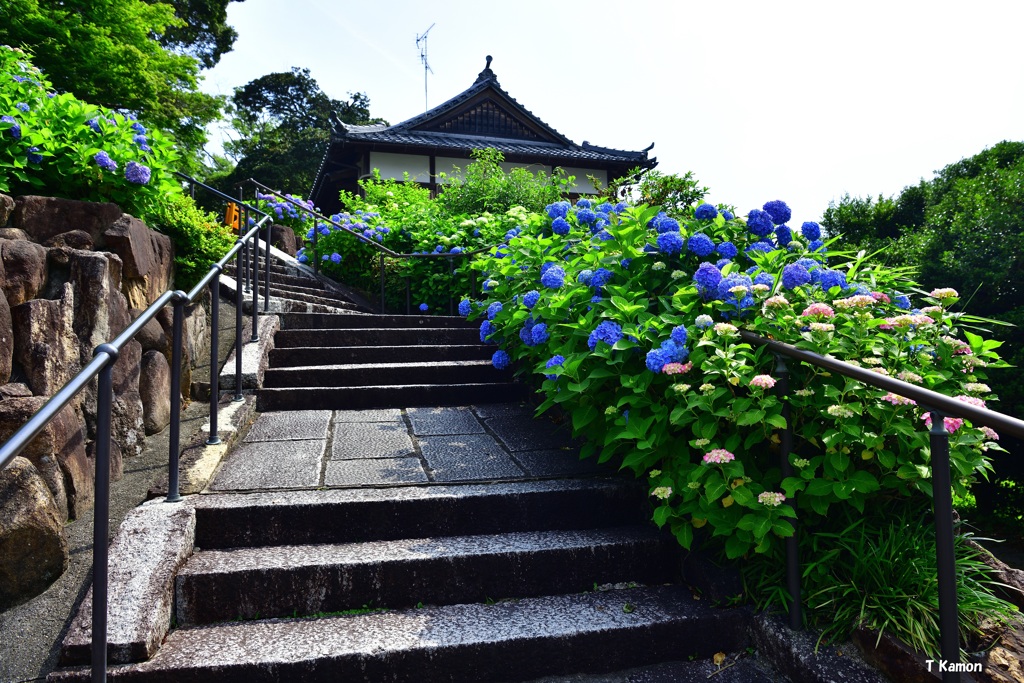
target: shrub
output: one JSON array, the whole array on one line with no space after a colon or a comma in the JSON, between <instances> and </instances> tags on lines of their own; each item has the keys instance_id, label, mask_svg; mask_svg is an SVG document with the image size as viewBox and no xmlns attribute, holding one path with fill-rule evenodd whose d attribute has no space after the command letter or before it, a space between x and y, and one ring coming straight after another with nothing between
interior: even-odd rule
<instances>
[{"instance_id":1,"label":"shrub","mask_svg":"<svg viewBox=\"0 0 1024 683\"><path fill-rule=\"evenodd\" d=\"M228 228L222 225L214 214L201 212L189 196L182 194L173 194L157 204L150 218L149 227L168 235L173 242L175 254L175 287L187 291L206 275L211 265L221 259L236 241L236 235Z\"/></svg>"},{"instance_id":2,"label":"shrub","mask_svg":"<svg viewBox=\"0 0 1024 683\"><path fill-rule=\"evenodd\" d=\"M547 204L558 201L571 187L573 179L557 168L551 176L542 171L534 173L524 168L515 168L507 172L501 166L505 156L499 151L492 148L472 150L472 161L461 174L441 175L441 179L449 181L437 199L441 211L450 216L488 212L502 213L515 206L521 206L532 211L540 211Z\"/></svg>"},{"instance_id":3,"label":"shrub","mask_svg":"<svg viewBox=\"0 0 1024 683\"><path fill-rule=\"evenodd\" d=\"M31 65L27 54L16 48L0 45L0 191L16 194L42 194L81 200L114 202L127 212L147 222L158 213L160 202L182 191L168 171L178 156L170 139L157 130L148 130L128 116L83 102L68 93L56 93L40 71Z\"/></svg>"}]
</instances>

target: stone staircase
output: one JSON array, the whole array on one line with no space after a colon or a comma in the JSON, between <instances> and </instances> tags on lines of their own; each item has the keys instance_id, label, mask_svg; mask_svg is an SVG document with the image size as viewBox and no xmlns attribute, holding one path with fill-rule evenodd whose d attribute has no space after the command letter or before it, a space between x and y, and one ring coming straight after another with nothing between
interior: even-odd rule
<instances>
[{"instance_id":1,"label":"stone staircase","mask_svg":"<svg viewBox=\"0 0 1024 683\"><path fill-rule=\"evenodd\" d=\"M511 371L497 371L489 360L496 347L480 344L477 325L455 316L352 315L307 313L281 314L281 330L277 332L257 404L259 411L310 409L314 408L353 409L416 406L456 406L484 402L517 400L527 395L527 387L512 382Z\"/></svg>"}]
</instances>

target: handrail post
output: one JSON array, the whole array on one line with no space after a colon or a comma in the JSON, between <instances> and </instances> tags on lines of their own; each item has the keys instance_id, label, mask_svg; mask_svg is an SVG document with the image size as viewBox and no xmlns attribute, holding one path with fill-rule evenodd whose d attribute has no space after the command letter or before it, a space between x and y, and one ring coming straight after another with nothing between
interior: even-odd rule
<instances>
[{"instance_id":1,"label":"handrail post","mask_svg":"<svg viewBox=\"0 0 1024 683\"><path fill-rule=\"evenodd\" d=\"M221 443L218 434L219 380L219 309L220 275L222 268L218 263L213 266L215 273L210 285L211 301L211 337L210 360L210 435L205 445L216 445Z\"/></svg>"},{"instance_id":2,"label":"handrail post","mask_svg":"<svg viewBox=\"0 0 1024 683\"><path fill-rule=\"evenodd\" d=\"M108 358L98 377L95 474L94 487L93 564L92 643L92 683L104 683L106 679L107 653L108 585L108 557L111 419L113 395L113 367L119 354L118 349L108 342L97 347L93 355L107 354Z\"/></svg>"},{"instance_id":3,"label":"handrail post","mask_svg":"<svg viewBox=\"0 0 1024 683\"><path fill-rule=\"evenodd\" d=\"M380 281L380 310L381 314L385 314L385 273L384 254L380 252L379 257Z\"/></svg>"},{"instance_id":4,"label":"handrail post","mask_svg":"<svg viewBox=\"0 0 1024 683\"><path fill-rule=\"evenodd\" d=\"M258 300L259 294L259 259L258 230L251 239L252 243L252 249L254 256L252 298L252 311L251 315L252 327L250 342L259 342L258 330L259 310Z\"/></svg>"},{"instance_id":5,"label":"handrail post","mask_svg":"<svg viewBox=\"0 0 1024 683\"><path fill-rule=\"evenodd\" d=\"M241 383L242 369L242 345L243 293L241 283L237 281L236 286L236 314L235 337L235 394L233 398L233 402L239 402L243 400ZM236 253L236 273L240 270L243 248Z\"/></svg>"},{"instance_id":6,"label":"handrail post","mask_svg":"<svg viewBox=\"0 0 1024 683\"><path fill-rule=\"evenodd\" d=\"M407 315L411 314L411 279L408 275L405 278L406 302L406 313Z\"/></svg>"},{"instance_id":7,"label":"handrail post","mask_svg":"<svg viewBox=\"0 0 1024 683\"><path fill-rule=\"evenodd\" d=\"M266 227L265 244L264 248L265 258L265 271L264 278L265 282L264 297L264 313L269 313L270 269L270 248L272 237L272 221L268 221Z\"/></svg>"},{"instance_id":8,"label":"handrail post","mask_svg":"<svg viewBox=\"0 0 1024 683\"><path fill-rule=\"evenodd\" d=\"M245 293L249 291L249 266L250 262L249 255L249 246L248 241L244 241L243 246L240 253L243 255L240 269L236 269L240 275L239 288L244 288ZM240 229L240 233L239 237L241 238L243 234Z\"/></svg>"},{"instance_id":9,"label":"handrail post","mask_svg":"<svg viewBox=\"0 0 1024 683\"><path fill-rule=\"evenodd\" d=\"M799 631L802 627L801 583L798 539L796 533L798 521L794 519L788 519L794 528L794 534L785 539L787 576L787 589L790 595L789 622L791 630ZM791 408L788 401L790 372L782 354L775 354L776 362L775 373L778 378L776 388L778 397L782 404L782 416L786 422L786 427L781 434L780 457L781 470L783 478L795 476L789 458L792 448ZM795 493L790 502L791 506L796 509Z\"/></svg>"},{"instance_id":10,"label":"handrail post","mask_svg":"<svg viewBox=\"0 0 1024 683\"><path fill-rule=\"evenodd\" d=\"M949 445L949 434L944 425L944 415L937 410L930 410L931 421L930 438L934 514L935 520L936 544L939 602L940 654L947 666L942 678L945 683L959 683L961 678L958 672L948 670L951 665L960 661L956 575Z\"/></svg>"},{"instance_id":11,"label":"handrail post","mask_svg":"<svg viewBox=\"0 0 1024 683\"><path fill-rule=\"evenodd\" d=\"M181 369L182 359L184 306L189 297L185 292L177 290L171 303L173 307L170 406L169 458L168 475L168 491L164 502L178 502L182 500L179 491L180 418L181 398Z\"/></svg>"}]
</instances>

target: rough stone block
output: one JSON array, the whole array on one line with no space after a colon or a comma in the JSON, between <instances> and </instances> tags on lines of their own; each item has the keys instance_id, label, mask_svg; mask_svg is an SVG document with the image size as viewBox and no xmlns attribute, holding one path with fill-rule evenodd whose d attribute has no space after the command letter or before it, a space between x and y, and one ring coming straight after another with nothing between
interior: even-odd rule
<instances>
[{"instance_id":1,"label":"rough stone block","mask_svg":"<svg viewBox=\"0 0 1024 683\"><path fill-rule=\"evenodd\" d=\"M162 500L150 501L128 512L109 549L110 560L108 602L108 662L113 663L141 662L153 656L169 631L173 604L173 581L178 569L193 552L195 533L195 511L190 498L178 503L167 503ZM91 587L63 641L62 660L64 664L85 663L90 660L92 603L93 596Z\"/></svg>"},{"instance_id":2,"label":"rough stone block","mask_svg":"<svg viewBox=\"0 0 1024 683\"><path fill-rule=\"evenodd\" d=\"M9 304L12 308L36 297L45 286L47 278L47 249L38 244L22 240L0 240L0 260L3 264L3 269L0 273L0 286L5 294Z\"/></svg>"},{"instance_id":3,"label":"rough stone block","mask_svg":"<svg viewBox=\"0 0 1024 683\"><path fill-rule=\"evenodd\" d=\"M0 385L0 401L12 398L32 396L32 392L26 384L22 383L9 383Z\"/></svg>"},{"instance_id":4,"label":"rough stone block","mask_svg":"<svg viewBox=\"0 0 1024 683\"><path fill-rule=\"evenodd\" d=\"M135 338L141 345L143 353L150 351L157 351L164 355L169 363L172 351L171 347L172 339L171 334L165 331L157 316L147 322ZM144 309L130 309L130 316L134 322L144 311Z\"/></svg>"},{"instance_id":5,"label":"rough stone block","mask_svg":"<svg viewBox=\"0 0 1024 683\"><path fill-rule=\"evenodd\" d=\"M143 353L141 361L139 387L139 392L143 407L144 425L146 435L154 434L163 430L170 423L171 401L170 393L171 383L171 371L166 359L162 353L153 350Z\"/></svg>"},{"instance_id":6,"label":"rough stone block","mask_svg":"<svg viewBox=\"0 0 1024 683\"><path fill-rule=\"evenodd\" d=\"M144 308L170 287L173 264L173 253L171 240L168 236L152 231L141 221L127 214L123 214L102 234L105 248L117 254L124 264L122 288L131 306L135 308Z\"/></svg>"},{"instance_id":7,"label":"rough stone block","mask_svg":"<svg viewBox=\"0 0 1024 683\"><path fill-rule=\"evenodd\" d=\"M415 454L414 447L404 422L379 422L377 423L346 423L337 425L335 429L331 456L331 460L342 460L372 458L389 458L404 457Z\"/></svg>"},{"instance_id":8,"label":"rough stone block","mask_svg":"<svg viewBox=\"0 0 1024 683\"><path fill-rule=\"evenodd\" d=\"M0 386L9 382L12 368L14 347L13 322L9 305L4 293L0 290Z\"/></svg>"},{"instance_id":9,"label":"rough stone block","mask_svg":"<svg viewBox=\"0 0 1024 683\"><path fill-rule=\"evenodd\" d=\"M9 218L13 212L15 207L14 199L10 196L5 194L0 194L0 228L6 226Z\"/></svg>"},{"instance_id":10,"label":"rough stone block","mask_svg":"<svg viewBox=\"0 0 1024 683\"><path fill-rule=\"evenodd\" d=\"M401 410L396 408L389 409L346 410L339 410L335 411L335 423L390 422L401 421Z\"/></svg>"},{"instance_id":11,"label":"rough stone block","mask_svg":"<svg viewBox=\"0 0 1024 683\"><path fill-rule=\"evenodd\" d=\"M329 410L306 410L304 411L286 411L261 414L254 423L245 438L245 442L309 440L313 439L326 440L332 414Z\"/></svg>"},{"instance_id":12,"label":"rough stone block","mask_svg":"<svg viewBox=\"0 0 1024 683\"><path fill-rule=\"evenodd\" d=\"M321 440L294 441L285 449L278 442L242 443L223 463L210 488L216 490L244 490L313 487L319 485L322 459L326 442Z\"/></svg>"},{"instance_id":13,"label":"rough stone block","mask_svg":"<svg viewBox=\"0 0 1024 683\"><path fill-rule=\"evenodd\" d=\"M78 339L75 334L74 323L76 296L71 284L65 283L60 300L34 299L11 308L14 337L13 357L26 374L27 383L36 396L51 396L73 377L78 371L80 358Z\"/></svg>"},{"instance_id":14,"label":"rough stone block","mask_svg":"<svg viewBox=\"0 0 1024 683\"><path fill-rule=\"evenodd\" d=\"M69 558L68 545L63 533L64 521L49 490L30 461L21 457L15 457L7 468L0 470L0 610L21 602L42 592L66 570Z\"/></svg>"},{"instance_id":15,"label":"rough stone block","mask_svg":"<svg viewBox=\"0 0 1024 683\"><path fill-rule=\"evenodd\" d=\"M101 236L123 213L116 204L108 203L78 201L51 197L31 196L21 196L16 199L16 207L12 216L12 227L23 229L34 241L42 243L54 236L67 231L71 227L90 233L94 243L102 246Z\"/></svg>"},{"instance_id":16,"label":"rough stone block","mask_svg":"<svg viewBox=\"0 0 1024 683\"><path fill-rule=\"evenodd\" d=\"M58 248L64 247L72 249L92 251L95 245L92 236L87 232L83 230L70 230L70 231L58 234L48 239L44 244L45 247Z\"/></svg>"}]
</instances>

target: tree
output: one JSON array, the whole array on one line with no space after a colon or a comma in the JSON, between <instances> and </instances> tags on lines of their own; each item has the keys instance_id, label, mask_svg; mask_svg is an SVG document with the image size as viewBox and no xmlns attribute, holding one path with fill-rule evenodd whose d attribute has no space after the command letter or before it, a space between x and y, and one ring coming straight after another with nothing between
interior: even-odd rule
<instances>
[{"instance_id":1,"label":"tree","mask_svg":"<svg viewBox=\"0 0 1024 683\"><path fill-rule=\"evenodd\" d=\"M659 205L669 212L680 212L699 202L708 193L708 188L701 186L691 171L687 171L684 175L666 174L654 169L644 170L636 168L628 172L626 176L613 180L603 194L618 199L624 199L650 205Z\"/></svg>"},{"instance_id":2,"label":"tree","mask_svg":"<svg viewBox=\"0 0 1024 683\"><path fill-rule=\"evenodd\" d=\"M136 115L146 126L161 128L174 134L190 168L195 168L206 139L205 126L221 116L221 100L198 90L199 62L193 57L166 49L156 38L186 25L174 15L175 8L168 4L138 0L6 0L0 7L0 42L27 49L33 56L33 62L44 70L57 89L70 92L81 99Z\"/></svg>"},{"instance_id":3,"label":"tree","mask_svg":"<svg viewBox=\"0 0 1024 683\"><path fill-rule=\"evenodd\" d=\"M230 51L238 35L234 28L227 24L227 7L230 2L241 2L245 0L144 0L152 5L161 1L174 7L175 15L182 23L168 27L160 37L161 45L176 52L189 55L198 60L204 69L212 68L218 63L222 55Z\"/></svg>"},{"instance_id":4,"label":"tree","mask_svg":"<svg viewBox=\"0 0 1024 683\"><path fill-rule=\"evenodd\" d=\"M350 93L347 101L334 100L325 94L307 69L293 67L291 71L268 74L237 88L231 102L232 125L238 137L225 144L225 152L238 164L231 173L212 180L222 188L230 188L239 181L252 177L271 187L302 193L311 188L330 135L332 116L336 115L344 123L365 125L375 123L387 123L382 119L370 117L369 99L364 92Z\"/></svg>"}]
</instances>

